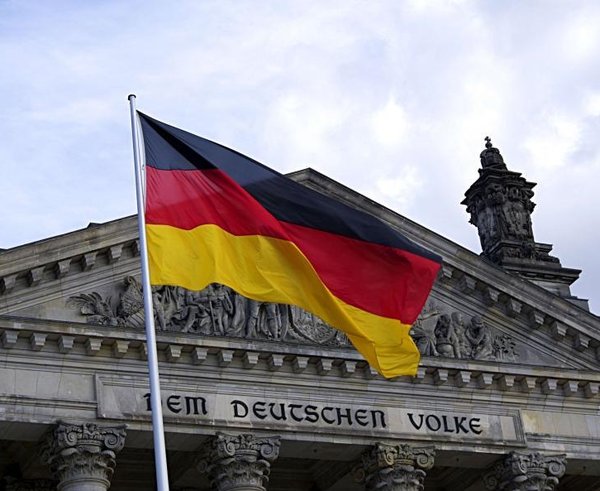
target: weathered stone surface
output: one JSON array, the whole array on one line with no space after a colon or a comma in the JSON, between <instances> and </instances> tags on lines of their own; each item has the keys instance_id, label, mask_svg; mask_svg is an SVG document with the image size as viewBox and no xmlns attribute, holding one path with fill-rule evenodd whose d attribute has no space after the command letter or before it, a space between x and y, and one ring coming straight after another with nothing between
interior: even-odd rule
<instances>
[{"instance_id":1,"label":"weathered stone surface","mask_svg":"<svg viewBox=\"0 0 600 491\"><path fill-rule=\"evenodd\" d=\"M506 334L494 333L490 327L478 316L474 316L466 322L462 313L458 311L450 311L433 302L429 302L411 329L411 334L417 345L422 355L446 357L461 359L486 360L493 360L513 362L519 360L519 352L513 339Z\"/></svg>"},{"instance_id":2,"label":"weathered stone surface","mask_svg":"<svg viewBox=\"0 0 600 491\"><path fill-rule=\"evenodd\" d=\"M210 440L208 452L200 460L198 466L200 471L208 473L212 488L218 491L265 491L271 465L277 458L279 454L280 439L278 436L263 438L256 437L252 434L230 435L218 432L216 436Z\"/></svg>"},{"instance_id":3,"label":"weathered stone surface","mask_svg":"<svg viewBox=\"0 0 600 491\"><path fill-rule=\"evenodd\" d=\"M196 334L204 336L222 336L283 341L302 344L315 344L325 346L350 346L349 341L344 334L332 328L317 317L295 306L258 302L245 298L229 288L219 284L213 284L201 291L190 291L179 287L165 286L153 288L153 298L156 324L158 329L165 332L180 332ZM93 325L144 327L144 318L141 285L135 277L129 276L125 278L125 287L116 300L98 292L84 293L70 297L68 305L76 309Z\"/></svg>"},{"instance_id":4,"label":"weathered stone surface","mask_svg":"<svg viewBox=\"0 0 600 491\"><path fill-rule=\"evenodd\" d=\"M484 476L484 482L487 489L494 491L553 491L558 484L560 478L564 475L566 468L566 460L565 455L545 456L537 452L526 453L518 452L512 452L495 465L492 470Z\"/></svg>"},{"instance_id":5,"label":"weathered stone surface","mask_svg":"<svg viewBox=\"0 0 600 491\"><path fill-rule=\"evenodd\" d=\"M470 215L470 222L477 227L484 257L504 268L508 271L515 272L564 297L572 299L569 286L578 278L580 271L562 267L558 258L550 255L553 245L535 242L533 233L531 215L535 207L533 200L535 183L529 182L519 173L508 170L498 149L493 146L490 139L486 137L486 147L482 152L480 157L482 167L479 171L479 177L466 192L462 204L467 205L467 211ZM585 302L578 303L585 308Z\"/></svg>"},{"instance_id":6,"label":"weathered stone surface","mask_svg":"<svg viewBox=\"0 0 600 491\"><path fill-rule=\"evenodd\" d=\"M100 426L93 423L75 423L59 422L46 436L42 443L41 454L42 461L48 465L53 475L58 481L57 490L62 491L103 491L108 489L116 462L116 455L124 446L126 433L125 425L113 426Z\"/></svg>"},{"instance_id":7,"label":"weathered stone surface","mask_svg":"<svg viewBox=\"0 0 600 491\"><path fill-rule=\"evenodd\" d=\"M393 445L377 443L362 454L360 463L354 468L354 476L356 481L364 483L366 491L424 491L425 471L433 468L435 452L433 447L421 447L405 444Z\"/></svg>"}]
</instances>

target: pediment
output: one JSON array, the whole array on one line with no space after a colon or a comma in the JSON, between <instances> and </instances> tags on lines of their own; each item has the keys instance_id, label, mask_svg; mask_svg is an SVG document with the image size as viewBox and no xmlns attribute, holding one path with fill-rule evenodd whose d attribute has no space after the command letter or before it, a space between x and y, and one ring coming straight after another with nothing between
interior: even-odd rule
<instances>
[{"instance_id":1,"label":"pediment","mask_svg":"<svg viewBox=\"0 0 600 491\"><path fill-rule=\"evenodd\" d=\"M470 362L563 368L597 369L596 349L600 344L600 323L598 318L529 282L509 274L483 261L480 257L391 211L311 170L293 175L297 180L375 215L399 229L413 240L441 255L444 259L443 270L417 323L413 326L412 335L424 357L451 367ZM36 243L0 252L0 315L91 324L97 326L137 328L143 329L143 314L139 274L139 249L136 217L128 217ZM166 333L186 333L191 336L228 337L258 341L272 341L289 345L307 345L317 349L353 349L346 337L311 314L291 306L258 303L244 298L226 287L214 285L201 292L192 292L176 287L158 287L153 291L157 328Z\"/></svg>"}]
</instances>

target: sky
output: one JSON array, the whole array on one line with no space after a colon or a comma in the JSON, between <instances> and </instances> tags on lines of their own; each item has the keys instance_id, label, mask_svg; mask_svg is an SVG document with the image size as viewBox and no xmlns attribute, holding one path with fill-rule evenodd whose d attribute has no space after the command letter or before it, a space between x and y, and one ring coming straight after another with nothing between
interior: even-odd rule
<instances>
[{"instance_id":1,"label":"sky","mask_svg":"<svg viewBox=\"0 0 600 491\"><path fill-rule=\"evenodd\" d=\"M589 300L593 312L600 313L600 33L600 1L580 1L306 0L84 1L0 0L0 170L0 248L9 248L136 213L128 94L136 93L138 109L161 120L231 147L283 173L311 167L478 254L481 250L477 233L460 201L476 177L485 136L490 135L511 170L522 172L527 180L536 182L533 219L535 241L554 244L553 253L565 266L584 270L571 292Z\"/></svg>"}]
</instances>

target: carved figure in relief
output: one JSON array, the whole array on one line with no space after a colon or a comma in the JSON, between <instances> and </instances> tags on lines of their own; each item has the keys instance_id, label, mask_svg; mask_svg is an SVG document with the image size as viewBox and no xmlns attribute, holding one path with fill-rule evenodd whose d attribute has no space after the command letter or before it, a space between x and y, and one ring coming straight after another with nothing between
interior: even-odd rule
<instances>
[{"instance_id":1,"label":"carved figure in relief","mask_svg":"<svg viewBox=\"0 0 600 491\"><path fill-rule=\"evenodd\" d=\"M425 356L438 356L438 355L435 345L435 336L432 329L430 329L428 325L430 320L433 319L440 314L438 309L434 302L428 301L417 320L413 324L409 332L421 354Z\"/></svg>"},{"instance_id":2,"label":"carved figure in relief","mask_svg":"<svg viewBox=\"0 0 600 491\"><path fill-rule=\"evenodd\" d=\"M454 347L457 345L457 340L454 331L453 325L451 321L451 316L444 314L438 318L434 331L437 353L442 356L458 357Z\"/></svg>"},{"instance_id":3,"label":"carved figure in relief","mask_svg":"<svg viewBox=\"0 0 600 491\"><path fill-rule=\"evenodd\" d=\"M247 326L247 337L254 337L258 334L261 333L270 339L282 339L282 322L281 315L276 304L253 300L249 300L249 312ZM260 322L262 315L264 315L264 321Z\"/></svg>"},{"instance_id":4,"label":"carved figure in relief","mask_svg":"<svg viewBox=\"0 0 600 491\"><path fill-rule=\"evenodd\" d=\"M475 359L484 360L493 358L493 348L491 334L488 326L485 325L480 317L474 316L471 320L471 322L465 331L465 335L472 347L472 358Z\"/></svg>"},{"instance_id":5,"label":"carved figure in relief","mask_svg":"<svg viewBox=\"0 0 600 491\"><path fill-rule=\"evenodd\" d=\"M471 347L465 335L465 327L462 314L458 312L452 312L451 316L451 320L453 327L455 344L454 345L454 351L458 359L469 358L471 354Z\"/></svg>"},{"instance_id":6,"label":"carved figure in relief","mask_svg":"<svg viewBox=\"0 0 600 491\"><path fill-rule=\"evenodd\" d=\"M291 342L333 346L349 346L349 341L344 334L334 329L317 317L293 306L263 303L251 305L251 301L222 285L214 284L201 291L189 291L180 287L170 286L154 286L152 292L157 328L162 331L186 332L194 334L210 336L232 336L250 339L273 339ZM77 309L81 315L86 317L87 322L98 325L143 328L143 303L141 287L138 280L132 277L126 277L122 289L114 298L95 292L79 294L69 298L68 305Z\"/></svg>"},{"instance_id":7,"label":"carved figure in relief","mask_svg":"<svg viewBox=\"0 0 600 491\"><path fill-rule=\"evenodd\" d=\"M185 303L181 313L181 317L185 322L183 326L183 332L191 332L195 331L199 332L203 332L206 325L210 323L211 319L208 306L209 299L207 294L202 292L186 290L185 293Z\"/></svg>"},{"instance_id":8,"label":"carved figure in relief","mask_svg":"<svg viewBox=\"0 0 600 491\"><path fill-rule=\"evenodd\" d=\"M130 318L133 316L141 316L141 320L143 324L143 308L142 287L139 281L134 276L126 276L125 281L126 287L120 298L120 302L117 307L117 316L123 318Z\"/></svg>"},{"instance_id":9,"label":"carved figure in relief","mask_svg":"<svg viewBox=\"0 0 600 491\"><path fill-rule=\"evenodd\" d=\"M477 219L477 225L483 249L485 250L491 247L499 237L499 230L497 218L490 207L484 207L479 213Z\"/></svg>"},{"instance_id":10,"label":"carved figure in relief","mask_svg":"<svg viewBox=\"0 0 600 491\"><path fill-rule=\"evenodd\" d=\"M215 331L220 335L225 335L226 327L228 324L228 319L233 313L233 305L228 288L220 284L216 283L211 285L205 290L208 298L208 303L210 315Z\"/></svg>"},{"instance_id":11,"label":"carved figure in relief","mask_svg":"<svg viewBox=\"0 0 600 491\"><path fill-rule=\"evenodd\" d=\"M164 331L170 330L172 323L178 316L182 308L183 296L183 289L179 287L169 286L152 286L152 292L155 320L159 330Z\"/></svg>"},{"instance_id":12,"label":"carved figure in relief","mask_svg":"<svg viewBox=\"0 0 600 491\"><path fill-rule=\"evenodd\" d=\"M437 350L435 346L435 336L421 326L414 324L411 330L411 334L420 353L424 356L438 356Z\"/></svg>"}]
</instances>

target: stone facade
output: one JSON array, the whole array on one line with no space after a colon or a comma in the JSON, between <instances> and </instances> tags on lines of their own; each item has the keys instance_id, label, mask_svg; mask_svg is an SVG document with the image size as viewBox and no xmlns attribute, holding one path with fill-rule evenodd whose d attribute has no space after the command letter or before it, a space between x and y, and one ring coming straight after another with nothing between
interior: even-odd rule
<instances>
[{"instance_id":1,"label":"stone facade","mask_svg":"<svg viewBox=\"0 0 600 491\"><path fill-rule=\"evenodd\" d=\"M481 236L484 259L312 171L297 172L291 178L376 216L444 258L444 265L429 299L411 334L423 357L416 376L385 380L367 365L342 334L309 313L292 306L256 303L217 283L200 292L162 285L153 290L164 417L171 489L180 491L227 490L346 491L371 490L599 490L600 420L597 410L599 395L600 320L585 309L585 301L570 296L569 285L578 275L550 256L548 245L534 242L531 224L533 184L508 169L500 152L488 142L482 155L480 175L465 197L467 209ZM132 491L154 489L152 442L136 221L134 216L0 253L0 490Z\"/></svg>"}]
</instances>

